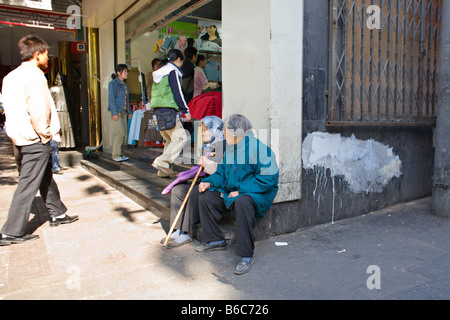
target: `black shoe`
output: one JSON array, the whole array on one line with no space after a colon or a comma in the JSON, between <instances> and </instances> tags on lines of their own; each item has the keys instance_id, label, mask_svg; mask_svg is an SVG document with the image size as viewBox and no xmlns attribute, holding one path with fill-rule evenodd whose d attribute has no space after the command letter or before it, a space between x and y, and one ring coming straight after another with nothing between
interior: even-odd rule
<instances>
[{"instance_id":1,"label":"black shoe","mask_svg":"<svg viewBox=\"0 0 450 320\"><path fill-rule=\"evenodd\" d=\"M78 220L78 216L71 216L65 215L65 217L63 218L52 218L52 219L49 224L50 224L51 227L55 227L60 225L61 224L69 224L74 222Z\"/></svg>"},{"instance_id":2,"label":"black shoe","mask_svg":"<svg viewBox=\"0 0 450 320\"><path fill-rule=\"evenodd\" d=\"M194 249L198 252L202 252L219 251L223 251L227 249L227 245L226 241L224 241L222 242L214 245L210 245L210 243L199 245L201 246L196 247L196 249Z\"/></svg>"},{"instance_id":3,"label":"black shoe","mask_svg":"<svg viewBox=\"0 0 450 320\"><path fill-rule=\"evenodd\" d=\"M238 275L242 275L250 271L251 268L254 263L254 259L252 257L249 261L245 260L242 259L238 264L235 269L234 273Z\"/></svg>"},{"instance_id":4,"label":"black shoe","mask_svg":"<svg viewBox=\"0 0 450 320\"><path fill-rule=\"evenodd\" d=\"M20 237L10 236L6 236L2 235L0 241L0 245L4 246L12 244L19 244L34 240L38 239L39 237L39 235L25 235Z\"/></svg>"}]
</instances>

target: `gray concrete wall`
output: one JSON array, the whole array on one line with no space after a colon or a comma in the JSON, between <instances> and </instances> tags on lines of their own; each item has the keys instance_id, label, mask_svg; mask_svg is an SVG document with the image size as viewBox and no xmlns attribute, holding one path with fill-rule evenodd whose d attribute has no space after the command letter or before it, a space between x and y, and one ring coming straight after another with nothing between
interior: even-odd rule
<instances>
[{"instance_id":1,"label":"gray concrete wall","mask_svg":"<svg viewBox=\"0 0 450 320\"><path fill-rule=\"evenodd\" d=\"M372 140L389 148L401 160L401 175L390 179L382 188L381 192L353 192L345 176L332 176L332 169L320 167L314 169L296 168L302 171L302 195L300 200L275 204L264 220L258 222L258 237L294 231L301 228L365 214L398 203L430 196L432 192L432 185L434 150L433 145L433 129L425 127L376 127L364 128L360 127L334 128L326 127L327 116L328 62L328 48L329 44L328 33L328 0L305 1L304 18L303 103L303 139L313 132L326 132L330 134L340 134L343 139L353 137L364 142ZM341 150L344 154L347 150Z\"/></svg>"}]
</instances>

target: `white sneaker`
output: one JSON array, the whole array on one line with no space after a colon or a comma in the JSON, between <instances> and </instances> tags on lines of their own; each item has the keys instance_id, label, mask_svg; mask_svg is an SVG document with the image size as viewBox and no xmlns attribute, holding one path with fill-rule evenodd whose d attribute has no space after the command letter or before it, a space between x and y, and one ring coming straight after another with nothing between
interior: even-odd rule
<instances>
[{"instance_id":1,"label":"white sneaker","mask_svg":"<svg viewBox=\"0 0 450 320\"><path fill-rule=\"evenodd\" d=\"M117 162L120 162L125 161L129 159L129 157L124 156L120 156L114 159L113 160Z\"/></svg>"}]
</instances>

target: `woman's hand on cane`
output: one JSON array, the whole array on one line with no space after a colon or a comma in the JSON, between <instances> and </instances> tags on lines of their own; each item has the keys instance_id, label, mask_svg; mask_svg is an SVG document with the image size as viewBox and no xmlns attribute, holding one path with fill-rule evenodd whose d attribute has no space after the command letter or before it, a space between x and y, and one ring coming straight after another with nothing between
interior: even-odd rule
<instances>
[{"instance_id":1,"label":"woman's hand on cane","mask_svg":"<svg viewBox=\"0 0 450 320\"><path fill-rule=\"evenodd\" d=\"M203 168L205 168L208 164L212 162L212 161L208 159L209 158L205 156L201 156L198 165L202 167Z\"/></svg>"}]
</instances>

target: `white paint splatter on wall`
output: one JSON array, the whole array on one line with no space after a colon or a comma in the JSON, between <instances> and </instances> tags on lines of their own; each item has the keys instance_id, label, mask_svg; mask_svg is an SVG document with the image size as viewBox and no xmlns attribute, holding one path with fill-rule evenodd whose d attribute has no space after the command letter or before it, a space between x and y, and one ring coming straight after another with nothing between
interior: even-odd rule
<instances>
[{"instance_id":1,"label":"white paint splatter on wall","mask_svg":"<svg viewBox=\"0 0 450 320\"><path fill-rule=\"evenodd\" d=\"M398 156L394 154L392 149L387 146L373 140L357 140L353 134L350 138L341 137L341 134L332 134L321 132L315 132L308 135L303 142L302 151L303 168L308 169L313 169L318 166L329 170L332 178L339 175L343 176L349 187L354 193L371 192L382 192L384 186L386 186L392 178L401 176L401 162Z\"/></svg>"}]
</instances>

